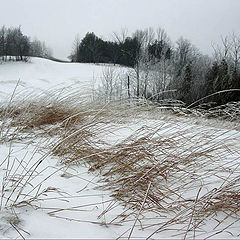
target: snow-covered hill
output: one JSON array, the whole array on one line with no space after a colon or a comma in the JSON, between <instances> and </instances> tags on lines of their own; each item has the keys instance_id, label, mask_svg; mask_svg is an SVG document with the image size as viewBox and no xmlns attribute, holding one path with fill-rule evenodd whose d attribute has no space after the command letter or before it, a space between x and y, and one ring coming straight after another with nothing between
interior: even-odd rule
<instances>
[{"instance_id":1,"label":"snow-covered hill","mask_svg":"<svg viewBox=\"0 0 240 240\"><path fill-rule=\"evenodd\" d=\"M49 60L41 58L31 57L28 63L22 62L0 62L0 97L3 99L8 95L12 93L18 83L17 92L21 92L23 90L34 91L35 93L39 93L43 90L50 90L64 88L77 88L84 93L90 93L93 89L98 87L98 85L101 85L103 72L111 65L102 65L79 63L63 63ZM120 72L123 68L119 66L110 66Z\"/></svg>"},{"instance_id":2,"label":"snow-covered hill","mask_svg":"<svg viewBox=\"0 0 240 240\"><path fill-rule=\"evenodd\" d=\"M163 238L173 239L202 238L206 237L239 239L239 209L240 135L238 122L230 123L190 116L178 116L151 105L136 105L131 101L101 105L90 102L83 104L78 98L74 98L67 93L76 89L79 95L90 94L95 85L101 84L102 71L110 66L89 64L61 63L39 58L32 58L29 63L9 62L0 64L0 73L1 101L5 102L14 93L14 103L2 104L0 114L0 177L1 181L0 196L0 238L45 239L115 239L119 237L132 239L153 237L158 239ZM63 101L58 101L61 94L66 95ZM22 97L29 101L18 104ZM111 66L121 72L124 68ZM56 98L51 98L49 93L56 94ZM51 104L52 99L56 101Z\"/></svg>"}]
</instances>

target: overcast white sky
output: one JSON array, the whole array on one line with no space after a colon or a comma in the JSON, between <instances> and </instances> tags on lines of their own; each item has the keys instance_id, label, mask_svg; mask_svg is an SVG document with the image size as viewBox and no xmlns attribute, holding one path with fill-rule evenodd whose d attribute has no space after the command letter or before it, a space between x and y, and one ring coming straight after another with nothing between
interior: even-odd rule
<instances>
[{"instance_id":1,"label":"overcast white sky","mask_svg":"<svg viewBox=\"0 0 240 240\"><path fill-rule=\"evenodd\" d=\"M65 58L71 53L72 44L77 33L82 39L87 32L93 32L97 35L110 40L113 32L119 32L123 28L127 28L130 34L138 29L144 29L150 27L156 28L161 27L165 29L172 41L175 41L181 36L188 39L204 53L210 54L212 50L211 43L219 41L220 37L233 32L240 34L240 0L0 0L0 26L4 25L8 27L21 25L23 33L32 37L36 37L40 40L44 40L53 50L53 55L61 58Z\"/></svg>"}]
</instances>

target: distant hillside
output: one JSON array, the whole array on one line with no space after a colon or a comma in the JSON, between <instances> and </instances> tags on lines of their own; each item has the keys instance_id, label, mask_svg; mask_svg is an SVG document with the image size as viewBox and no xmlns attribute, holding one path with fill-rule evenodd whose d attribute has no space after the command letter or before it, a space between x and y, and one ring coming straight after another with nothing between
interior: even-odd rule
<instances>
[{"instance_id":1,"label":"distant hillside","mask_svg":"<svg viewBox=\"0 0 240 240\"><path fill-rule=\"evenodd\" d=\"M108 66L91 64L81 63L71 63L54 58L50 59L41 58L37 57L31 57L28 62L3 62L0 66L0 85L1 89L0 96L6 97L6 95L11 95L18 82L17 93L24 91L33 92L31 91L37 92L56 89L65 88L65 92L69 88L74 89L78 89L79 93L82 92L91 92L93 88L94 88L102 84L102 76L104 71L110 67ZM123 68L116 66L112 67L117 71L123 70Z\"/></svg>"}]
</instances>

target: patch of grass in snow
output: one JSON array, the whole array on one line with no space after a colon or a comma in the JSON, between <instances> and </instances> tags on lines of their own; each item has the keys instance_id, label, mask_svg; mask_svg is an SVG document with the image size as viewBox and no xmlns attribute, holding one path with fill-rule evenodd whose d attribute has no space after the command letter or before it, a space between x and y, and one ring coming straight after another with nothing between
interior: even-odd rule
<instances>
[{"instance_id":1,"label":"patch of grass in snow","mask_svg":"<svg viewBox=\"0 0 240 240\"><path fill-rule=\"evenodd\" d=\"M111 196L125 207L124 211L107 224L119 224L129 221L141 210L138 227L143 228L157 228L153 233L164 231L168 228L177 228L183 235L196 234L197 230L202 228L207 221L220 213L226 214L226 219L234 219L239 214L238 205L239 186L236 177L239 173L239 151L231 145L234 133L230 131L221 131L217 129L204 129L200 126L190 126L186 124L173 125L172 123L158 124L154 127L145 126L117 145L105 148L99 147L93 140L95 134L102 130L96 122L91 122L91 124L75 130L65 138L61 139L53 153L62 157L65 164L73 164L86 163L89 167L89 171L96 172L102 176L103 188L112 192ZM154 215L158 220L164 213L172 217L168 219L151 225L145 218L148 214ZM216 188L219 195L224 195L227 199L221 207L217 205L223 200L217 201L218 197L207 199L212 192L211 188ZM231 194L225 194L226 185L234 182ZM211 230L220 231L221 225L217 222ZM111 117L106 113L107 120L113 119L115 109L113 107ZM109 212L116 207L110 205L103 214ZM142 207L142 201L147 191L148 193ZM201 189L200 193L194 198L197 189ZM150 182L152 187L147 190ZM211 210L212 203L215 207Z\"/></svg>"},{"instance_id":2,"label":"patch of grass in snow","mask_svg":"<svg viewBox=\"0 0 240 240\"><path fill-rule=\"evenodd\" d=\"M231 234L231 227L238 225L240 197L239 162L240 153L232 142L240 140L239 132L231 130L222 130L214 128L205 128L187 123L165 122L156 122L154 126L143 126L131 135L115 145L110 145L97 137L102 134L106 134L117 129L111 123L120 123L127 122L130 116L141 116L143 112L151 113L152 109L162 112L167 110L163 104L155 106L148 102L132 102L110 103L103 106L94 103L84 104L70 96L62 98L57 97L53 93L52 97L39 96L32 100L21 103L13 103L1 109L2 131L1 129L2 142L17 140L22 133L27 133L26 138L33 138L40 135L46 138L55 137L49 145L49 153L60 157L62 164L69 165L85 164L89 170L101 176L101 188L112 192L111 196L113 199L99 217L103 217L115 209L119 202L125 210L104 224L121 224L132 221L133 226L128 233L130 237L134 228L147 229L152 229L152 233L149 238L160 232L175 229L185 238L201 236L203 232L209 232L208 236L215 235L225 232ZM5 181L9 184L11 175L15 180L15 187L11 190L17 198L9 198L13 204L30 204L40 196L40 192L35 192L33 199L29 198L27 203L17 201L22 194L22 188L31 183L30 179L37 173L38 166L45 160L43 156L39 161L20 176L10 174L11 164L9 160L5 159L8 164ZM216 110L193 110L174 105L169 107L172 112L187 116L211 116ZM227 105L223 112L231 116L232 121L238 119L239 105ZM38 184L32 187L35 191L42 184ZM215 222L210 226L205 225L210 221ZM19 168L24 165L20 159ZM233 111L225 111L229 106ZM2 195L7 189L2 189Z\"/></svg>"}]
</instances>

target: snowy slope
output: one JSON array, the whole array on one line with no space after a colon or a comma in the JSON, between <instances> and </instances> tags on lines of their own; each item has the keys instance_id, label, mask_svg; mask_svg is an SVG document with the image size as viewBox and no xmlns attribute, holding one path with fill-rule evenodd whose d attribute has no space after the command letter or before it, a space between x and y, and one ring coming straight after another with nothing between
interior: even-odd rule
<instances>
[{"instance_id":1,"label":"snowy slope","mask_svg":"<svg viewBox=\"0 0 240 240\"><path fill-rule=\"evenodd\" d=\"M63 165L59 163L59 158L50 154L47 149L55 139L42 137L36 133L36 138L29 140L23 131L22 137L10 142L1 142L0 147L1 152L0 161L0 177L7 193L5 197L1 191L0 230L0 238L8 238L45 239L43 238L66 239L80 238L87 239L115 239L121 236L127 238L133 226L136 215L132 215L132 219L121 224L109 224L116 216L124 211L123 207L116 201L110 198L110 191L96 189L100 175L90 174L86 165L72 166ZM207 148L206 157L217 146L223 147L216 150L216 156L210 156L211 164L206 163L201 167L196 160L196 167L199 171L192 174L193 180L188 189L185 183L179 182L180 191L183 197L195 199L200 188L199 198L207 192L220 186L222 179L237 177L239 173L239 147L240 137L239 126L235 127L230 124L224 129L216 125L217 121L183 118L172 115L164 114L158 110L154 112L148 111L139 114L133 111L111 123L102 123L105 129L109 128L111 130L101 132L98 136L100 140L105 140L111 147L119 143L141 128L155 132L159 139L166 140L168 151L174 156L188 155L192 148L195 155ZM1 100L4 101L10 97L18 82L17 93L27 93L33 91L37 94L47 90L64 89L63 94L67 93L69 89L76 88L83 94L90 94L92 89L101 83L102 71L109 66L89 64L61 63L33 57L29 63L12 62L0 64L0 72ZM25 187L19 198L15 192L11 195L11 190L20 175L36 163L41 163L37 169L37 173ZM130 239L140 238L144 239L151 235L158 226L152 229L147 227L144 231L141 230L142 224L136 224ZM230 238L239 239L239 221L228 231L219 232L214 238ZM177 229L156 233L152 238L179 238ZM209 236L210 223L217 224L211 220L208 225L200 229L200 238ZM8 196L10 196L11 201L22 202L19 206L13 209L9 208L3 208L4 204L9 207ZM142 223L146 222L146 226L157 223L148 219L154 218L153 213L150 217L141 216ZM113 207L113 210L105 214L104 210ZM169 217L165 212L162 217L163 221ZM232 222L228 218L226 223L223 228ZM122 67L113 67L122 72ZM5 186L5 178L10 179ZM16 223L17 228L10 227ZM4 128L0 131L4 135ZM173 149L169 148L173 142ZM6 169L11 169L11 174Z\"/></svg>"},{"instance_id":2,"label":"snowy slope","mask_svg":"<svg viewBox=\"0 0 240 240\"><path fill-rule=\"evenodd\" d=\"M3 100L7 96L12 93L18 82L17 92L21 92L23 90L33 91L37 93L41 92L43 90L48 90L72 87L77 88L81 91L85 93L90 93L92 89L93 89L101 85L101 80L104 69L109 68L109 65L83 64L85 63L62 63L49 60L41 58L34 58L36 57L30 59L30 61L26 63L20 62L0 62L0 96ZM110 66L113 68L122 71L124 68L116 66Z\"/></svg>"}]
</instances>

